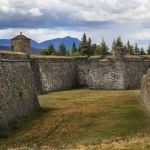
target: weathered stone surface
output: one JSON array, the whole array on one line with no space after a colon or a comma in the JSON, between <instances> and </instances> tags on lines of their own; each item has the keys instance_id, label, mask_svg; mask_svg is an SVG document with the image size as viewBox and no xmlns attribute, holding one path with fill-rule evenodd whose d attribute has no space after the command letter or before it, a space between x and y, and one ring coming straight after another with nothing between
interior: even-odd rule
<instances>
[{"instance_id":1,"label":"weathered stone surface","mask_svg":"<svg viewBox=\"0 0 150 150\"><path fill-rule=\"evenodd\" d=\"M107 61L101 61L98 63L90 63L89 66L89 79L88 84L89 88L98 89L123 89L125 88L124 83L124 64L123 62Z\"/></svg>"},{"instance_id":2,"label":"weathered stone surface","mask_svg":"<svg viewBox=\"0 0 150 150\"><path fill-rule=\"evenodd\" d=\"M25 115L33 110L37 109L39 106L37 97L36 90L40 93L44 92L66 90L79 87L87 87L93 89L136 89L140 88L140 84L143 76L147 71L150 66L150 58L139 57L135 56L131 58L125 56L123 60L117 59L112 56L103 57L103 56L90 58L86 57L77 57L73 58L69 57L50 57L32 56L29 58L25 54L0 53L0 125L4 124L8 124L9 121L16 119L21 118ZM141 94L148 107L149 105L149 92L150 78L147 74L147 76L143 78ZM147 73L150 74L150 71Z\"/></svg>"},{"instance_id":3,"label":"weathered stone surface","mask_svg":"<svg viewBox=\"0 0 150 150\"><path fill-rule=\"evenodd\" d=\"M22 34L22 32L19 33L21 34L15 37L16 38L11 39L11 50L17 52L21 52L30 54L31 53L31 49L30 46L31 40Z\"/></svg>"},{"instance_id":4,"label":"weathered stone surface","mask_svg":"<svg viewBox=\"0 0 150 150\"><path fill-rule=\"evenodd\" d=\"M141 83L141 82L143 75L145 75L147 71L150 67L150 61L133 61L132 60L124 62L125 69L124 78L125 85L125 89L140 89Z\"/></svg>"},{"instance_id":5,"label":"weathered stone surface","mask_svg":"<svg viewBox=\"0 0 150 150\"><path fill-rule=\"evenodd\" d=\"M141 84L141 97L146 107L150 114L150 70L149 68L147 75L143 76Z\"/></svg>"},{"instance_id":6,"label":"weathered stone surface","mask_svg":"<svg viewBox=\"0 0 150 150\"><path fill-rule=\"evenodd\" d=\"M36 91L35 86L32 75L31 67L30 66L30 62L26 60L21 61L21 54L19 60L13 60L15 61L7 60L1 60L0 63L0 126L4 126L3 125L7 126L9 122L13 121L14 120L20 119L24 116L33 111L39 108L39 105Z\"/></svg>"},{"instance_id":7,"label":"weathered stone surface","mask_svg":"<svg viewBox=\"0 0 150 150\"><path fill-rule=\"evenodd\" d=\"M37 86L37 90L40 92L56 91L70 89L74 87L86 87L94 89L136 89L140 88L141 81L142 77L146 72L149 67L150 69L150 61L149 59L137 58L132 59L128 58L126 58L122 60L117 60L114 58L92 57L91 58L83 57L78 57L74 58L37 58L31 59L31 63L32 69L34 76L35 81Z\"/></svg>"},{"instance_id":8,"label":"weathered stone surface","mask_svg":"<svg viewBox=\"0 0 150 150\"><path fill-rule=\"evenodd\" d=\"M74 59L66 59L61 58L57 59L40 59L32 60L31 65L35 81L37 88L37 90L39 93L53 91L67 90L76 87L77 82L76 81L76 72Z\"/></svg>"}]
</instances>

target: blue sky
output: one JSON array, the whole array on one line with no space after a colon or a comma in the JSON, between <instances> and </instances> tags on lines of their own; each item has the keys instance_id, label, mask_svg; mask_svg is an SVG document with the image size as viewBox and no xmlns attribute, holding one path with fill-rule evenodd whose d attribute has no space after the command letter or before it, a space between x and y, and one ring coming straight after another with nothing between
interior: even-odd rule
<instances>
[{"instance_id":1,"label":"blue sky","mask_svg":"<svg viewBox=\"0 0 150 150\"><path fill-rule=\"evenodd\" d=\"M128 38L134 43L136 42L145 47L145 44L149 43L150 37L150 2L147 0L83 0L29 0L25 1L21 0L0 0L0 38L10 38L16 35L21 31L26 35L38 41L43 41L49 39L60 37L71 36L76 37L80 39L84 31L92 38L93 42L99 42L102 37L110 44L114 38L120 35L126 43Z\"/></svg>"}]
</instances>

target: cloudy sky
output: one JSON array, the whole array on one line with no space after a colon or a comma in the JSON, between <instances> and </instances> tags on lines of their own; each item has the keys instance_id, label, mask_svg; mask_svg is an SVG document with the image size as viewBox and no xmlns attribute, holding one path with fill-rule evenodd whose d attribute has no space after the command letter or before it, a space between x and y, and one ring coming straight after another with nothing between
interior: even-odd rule
<instances>
[{"instance_id":1,"label":"cloudy sky","mask_svg":"<svg viewBox=\"0 0 150 150\"><path fill-rule=\"evenodd\" d=\"M92 38L93 42L99 42L103 36L108 43L111 43L115 37L120 35L124 41L130 40L133 42L137 42L141 45L150 40L150 2L147 0L25 0L0 0L0 38L10 38L16 35L21 31L26 35L37 41L43 41L49 39L60 37L71 36L75 37L80 38L83 32L85 32Z\"/></svg>"}]
</instances>

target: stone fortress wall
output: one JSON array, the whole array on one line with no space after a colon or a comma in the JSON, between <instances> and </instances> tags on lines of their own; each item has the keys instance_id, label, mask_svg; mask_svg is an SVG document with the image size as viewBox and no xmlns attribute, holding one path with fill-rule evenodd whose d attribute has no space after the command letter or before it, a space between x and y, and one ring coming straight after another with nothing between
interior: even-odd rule
<instances>
[{"instance_id":1,"label":"stone fortress wall","mask_svg":"<svg viewBox=\"0 0 150 150\"><path fill-rule=\"evenodd\" d=\"M2 53L0 53L0 130L4 125L5 127L9 126L9 122L13 121L17 119L21 119L22 117L35 110L39 108L39 106L36 89L32 75L32 71L31 69L30 62L26 55L22 54Z\"/></svg>"},{"instance_id":2,"label":"stone fortress wall","mask_svg":"<svg viewBox=\"0 0 150 150\"><path fill-rule=\"evenodd\" d=\"M23 52L25 53L0 52L0 126L9 126L9 123L17 119L20 119L24 116L36 110L40 107L38 100L37 93L41 93L55 91L67 90L75 88L84 87L94 89L139 89L142 81L141 92L141 96L149 111L150 111L150 70L147 76L142 77L147 71L150 66L150 56L124 56L124 51L122 47L118 47L113 51L114 55L113 56L85 57L51 57L30 55L30 44L31 40L25 36L22 33L11 40L11 47L13 52Z\"/></svg>"},{"instance_id":3,"label":"stone fortress wall","mask_svg":"<svg viewBox=\"0 0 150 150\"><path fill-rule=\"evenodd\" d=\"M145 105L145 106L149 113L150 115L150 69L149 69L146 75L143 76L141 84L141 97Z\"/></svg>"},{"instance_id":4,"label":"stone fortress wall","mask_svg":"<svg viewBox=\"0 0 150 150\"><path fill-rule=\"evenodd\" d=\"M123 60L116 61L113 57L109 56L105 58L97 57L86 58L88 57L79 57L73 58L69 57L63 58L56 58L46 57L48 58L40 57L31 57L31 66L33 73L38 93L45 92L56 91L72 89L72 88L85 87L93 89L139 89L140 87L142 76L146 74L147 71L150 66L150 58L139 56L135 58L129 58L127 57Z\"/></svg>"},{"instance_id":5,"label":"stone fortress wall","mask_svg":"<svg viewBox=\"0 0 150 150\"><path fill-rule=\"evenodd\" d=\"M71 58L43 58L36 57L32 58L31 59L31 66L33 74L34 80L35 78L35 82L37 89L38 93L48 92L53 91L67 90L76 87L76 70L75 59Z\"/></svg>"},{"instance_id":6,"label":"stone fortress wall","mask_svg":"<svg viewBox=\"0 0 150 150\"><path fill-rule=\"evenodd\" d=\"M4 53L0 52L0 116L0 125L7 124L12 120L20 118L25 115L39 108L39 105L37 96L37 92L39 93L55 91L67 90L80 87L85 87L93 89L139 89L142 77L147 71L150 66L150 58L147 56L134 56L131 58L128 56L121 60L116 60L113 56L101 57L103 56L87 58L89 57L52 57L32 56L28 59L28 55L22 54L8 53Z\"/></svg>"}]
</instances>

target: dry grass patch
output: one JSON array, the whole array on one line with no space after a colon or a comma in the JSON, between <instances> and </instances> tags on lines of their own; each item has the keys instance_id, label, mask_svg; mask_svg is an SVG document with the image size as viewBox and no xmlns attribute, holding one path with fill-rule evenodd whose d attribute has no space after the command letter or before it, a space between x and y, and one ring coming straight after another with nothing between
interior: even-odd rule
<instances>
[{"instance_id":1,"label":"dry grass patch","mask_svg":"<svg viewBox=\"0 0 150 150\"><path fill-rule=\"evenodd\" d=\"M1 139L0 142L1 148L5 149L8 148L19 148L46 149L90 149L108 149L112 147L116 148L116 144L120 149L123 147L134 146L140 145L147 146L147 142L149 138L150 125L150 121L148 116L145 111L143 106L140 102L139 91L109 91L91 90L84 89L80 90L76 90L60 92L56 92L43 95L39 96L40 102L42 108L48 111L41 113L35 117L32 117L32 120L27 120L24 124L19 130L13 131L7 139ZM146 136L140 136L146 134ZM133 141L135 141L135 145Z\"/></svg>"}]
</instances>

